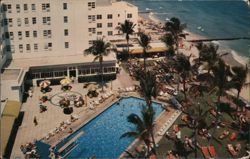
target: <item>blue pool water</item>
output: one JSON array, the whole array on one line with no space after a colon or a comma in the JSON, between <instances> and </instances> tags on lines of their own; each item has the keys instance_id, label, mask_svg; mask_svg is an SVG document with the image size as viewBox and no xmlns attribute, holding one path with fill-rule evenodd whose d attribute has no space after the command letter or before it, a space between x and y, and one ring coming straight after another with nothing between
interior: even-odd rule
<instances>
[{"instance_id":1,"label":"blue pool water","mask_svg":"<svg viewBox=\"0 0 250 159\"><path fill-rule=\"evenodd\" d=\"M134 138L119 138L122 134L128 131L133 130L134 126L127 122L127 116L133 113L140 115L141 107L146 104L144 100L137 98L130 97L126 98L122 98L119 102L115 103L109 108L91 121L81 128L75 133L56 146L56 150L60 149L62 146L79 133L83 131L85 133L81 137L76 140L76 144L79 145L69 153L66 158L87 158L92 156L96 156L98 158L115 158L119 157L122 152L134 141ZM164 110L159 103L153 103L153 107L155 108L156 113L155 118Z\"/></svg>"}]
</instances>

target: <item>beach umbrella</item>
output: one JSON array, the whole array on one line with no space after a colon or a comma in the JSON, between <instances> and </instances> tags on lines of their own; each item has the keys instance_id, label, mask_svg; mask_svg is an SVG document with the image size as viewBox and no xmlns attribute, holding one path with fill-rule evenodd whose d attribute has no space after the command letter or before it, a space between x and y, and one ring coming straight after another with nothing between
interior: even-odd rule
<instances>
[{"instance_id":1,"label":"beach umbrella","mask_svg":"<svg viewBox=\"0 0 250 159\"><path fill-rule=\"evenodd\" d=\"M65 86L70 84L71 82L72 81L68 78L64 78L66 79L62 79L60 82L60 84Z\"/></svg>"},{"instance_id":2,"label":"beach umbrella","mask_svg":"<svg viewBox=\"0 0 250 159\"><path fill-rule=\"evenodd\" d=\"M44 88L48 87L51 83L49 80L43 80L45 81L41 81L39 84L40 87Z\"/></svg>"},{"instance_id":3,"label":"beach umbrella","mask_svg":"<svg viewBox=\"0 0 250 159\"><path fill-rule=\"evenodd\" d=\"M88 90L89 91L96 91L98 87L98 86L94 84L90 84L90 86L89 84L87 88Z\"/></svg>"}]
</instances>

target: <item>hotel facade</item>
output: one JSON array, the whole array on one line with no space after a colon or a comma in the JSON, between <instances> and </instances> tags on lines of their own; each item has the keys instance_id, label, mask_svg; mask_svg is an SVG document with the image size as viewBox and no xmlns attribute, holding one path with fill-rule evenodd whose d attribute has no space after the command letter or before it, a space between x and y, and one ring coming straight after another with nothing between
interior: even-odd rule
<instances>
[{"instance_id":1,"label":"hotel facade","mask_svg":"<svg viewBox=\"0 0 250 159\"><path fill-rule=\"evenodd\" d=\"M1 30L1 64L2 74L4 78L2 82L11 91L14 88L19 90L19 92L23 92L23 83L24 79L30 79L35 86L39 80L48 79L58 79L66 77L74 77L80 81L85 81L92 80L99 74L99 61L93 62L94 57L90 55L86 56L82 53L98 38L102 38L106 41L124 39L126 38L115 28L127 19L137 24L138 14L138 8L135 6L123 1L101 0L1 0ZM116 56L114 52L104 57L103 68L104 75L108 78L115 78L116 74ZM11 79L11 83L18 83L17 85L7 84ZM2 92L1 99L6 98ZM134 31L137 32L137 25ZM18 100L21 101L21 96Z\"/></svg>"}]
</instances>

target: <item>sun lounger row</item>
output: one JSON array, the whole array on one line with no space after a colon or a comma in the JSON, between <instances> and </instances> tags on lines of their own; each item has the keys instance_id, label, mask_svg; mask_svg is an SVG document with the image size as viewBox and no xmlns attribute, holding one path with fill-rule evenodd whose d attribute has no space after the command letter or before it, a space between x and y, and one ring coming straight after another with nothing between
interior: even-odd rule
<instances>
[{"instance_id":1,"label":"sun lounger row","mask_svg":"<svg viewBox=\"0 0 250 159\"><path fill-rule=\"evenodd\" d=\"M119 89L119 91L120 93L125 92L131 92L135 91L135 87L133 86L129 87Z\"/></svg>"},{"instance_id":2,"label":"sun lounger row","mask_svg":"<svg viewBox=\"0 0 250 159\"><path fill-rule=\"evenodd\" d=\"M213 158L217 157L217 154L215 150L214 146L210 146L206 147L205 146L201 147L201 149L203 154L206 159Z\"/></svg>"},{"instance_id":3,"label":"sun lounger row","mask_svg":"<svg viewBox=\"0 0 250 159\"><path fill-rule=\"evenodd\" d=\"M69 119L60 123L60 126L55 128L51 130L45 135L44 139L48 139L47 140L51 137L53 137L53 136L61 131L65 130L67 127L67 126L71 125L71 123L79 119L80 118L76 115L72 115L71 118L72 119Z\"/></svg>"},{"instance_id":4,"label":"sun lounger row","mask_svg":"<svg viewBox=\"0 0 250 159\"><path fill-rule=\"evenodd\" d=\"M178 117L181 113L181 111L177 110L176 110L169 119L160 129L157 134L160 136L164 135L167 130L168 130Z\"/></svg>"}]
</instances>

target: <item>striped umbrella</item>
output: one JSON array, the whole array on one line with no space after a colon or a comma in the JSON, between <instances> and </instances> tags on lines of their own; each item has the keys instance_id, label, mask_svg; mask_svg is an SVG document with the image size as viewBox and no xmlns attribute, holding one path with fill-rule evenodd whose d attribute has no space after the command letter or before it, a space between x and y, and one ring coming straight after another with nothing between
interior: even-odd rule
<instances>
[{"instance_id":1,"label":"striped umbrella","mask_svg":"<svg viewBox=\"0 0 250 159\"><path fill-rule=\"evenodd\" d=\"M61 85L65 86L70 84L71 82L72 81L68 78L64 78L66 79L62 79L60 82Z\"/></svg>"},{"instance_id":2,"label":"striped umbrella","mask_svg":"<svg viewBox=\"0 0 250 159\"><path fill-rule=\"evenodd\" d=\"M45 81L41 81L39 84L40 87L44 88L48 87L51 83L49 80L43 80Z\"/></svg>"}]
</instances>

